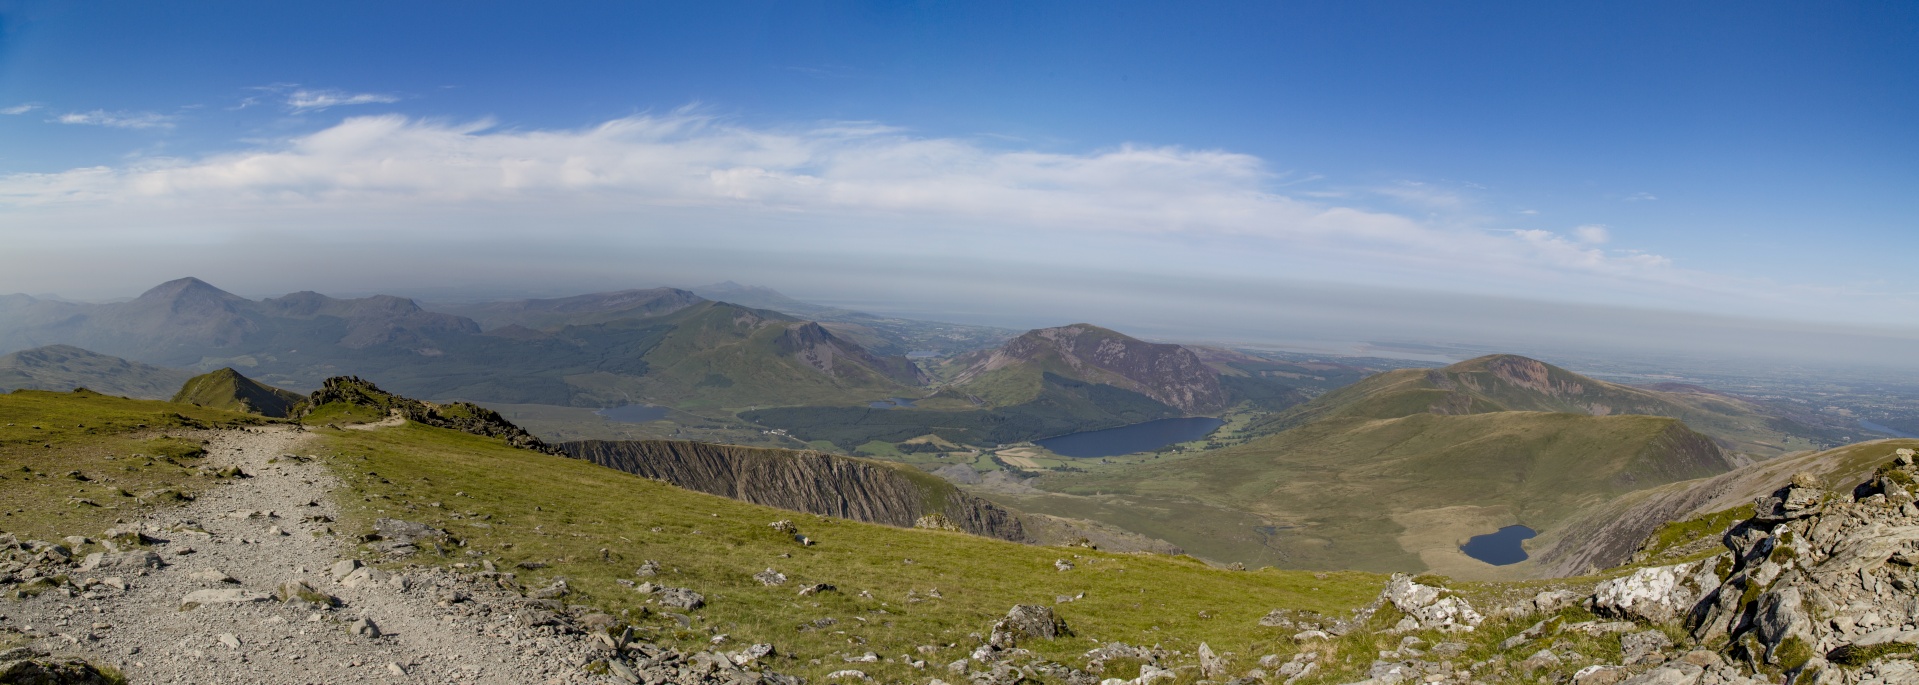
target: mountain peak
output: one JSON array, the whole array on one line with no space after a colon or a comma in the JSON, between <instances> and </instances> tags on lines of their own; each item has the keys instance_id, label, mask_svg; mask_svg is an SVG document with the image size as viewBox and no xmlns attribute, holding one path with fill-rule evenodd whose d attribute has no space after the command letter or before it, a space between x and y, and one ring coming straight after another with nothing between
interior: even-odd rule
<instances>
[{"instance_id":1,"label":"mountain peak","mask_svg":"<svg viewBox=\"0 0 1919 685\"><path fill-rule=\"evenodd\" d=\"M189 299L242 300L245 299L223 290L195 277L185 277L160 284L143 293L137 300L158 301Z\"/></svg>"}]
</instances>

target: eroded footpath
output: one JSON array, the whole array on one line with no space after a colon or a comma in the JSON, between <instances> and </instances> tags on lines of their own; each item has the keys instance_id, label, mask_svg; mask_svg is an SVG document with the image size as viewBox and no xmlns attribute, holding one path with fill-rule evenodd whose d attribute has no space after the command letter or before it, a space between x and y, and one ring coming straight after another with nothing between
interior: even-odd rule
<instances>
[{"instance_id":1,"label":"eroded footpath","mask_svg":"<svg viewBox=\"0 0 1919 685\"><path fill-rule=\"evenodd\" d=\"M167 508L107 531L73 531L73 536L54 541L2 539L14 600L6 602L1 626L28 650L117 668L133 683L288 683L415 682L423 683L786 682L783 677L756 672L749 663L705 663L605 633L617 621L551 600L529 599L459 571L417 567L395 575L359 564L350 543L331 529L338 513L328 494L340 485L323 464L306 455L311 436L291 426L207 431L207 467L244 472L179 507ZM17 648L0 661L31 655Z\"/></svg>"}]
</instances>

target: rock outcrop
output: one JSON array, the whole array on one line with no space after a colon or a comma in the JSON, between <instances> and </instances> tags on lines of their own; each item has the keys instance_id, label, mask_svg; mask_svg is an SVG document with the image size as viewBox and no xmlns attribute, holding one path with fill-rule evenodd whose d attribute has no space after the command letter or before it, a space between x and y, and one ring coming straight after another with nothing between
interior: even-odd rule
<instances>
[{"instance_id":1,"label":"rock outcrop","mask_svg":"<svg viewBox=\"0 0 1919 685\"><path fill-rule=\"evenodd\" d=\"M1019 520L1003 508L971 496L937 478L891 465L807 451L752 448L679 441L585 441L560 444L562 454L690 489L767 506L901 527L914 527L922 517L938 513L959 530L984 536L1022 542L1028 539Z\"/></svg>"},{"instance_id":2,"label":"rock outcrop","mask_svg":"<svg viewBox=\"0 0 1919 685\"><path fill-rule=\"evenodd\" d=\"M303 411L310 413L329 403L340 403L373 408L417 423L500 439L513 446L551 454L560 454L556 449L492 410L467 402L454 402L442 405L425 402L383 391L371 382L352 376L326 378L321 388L309 397Z\"/></svg>"}]
</instances>

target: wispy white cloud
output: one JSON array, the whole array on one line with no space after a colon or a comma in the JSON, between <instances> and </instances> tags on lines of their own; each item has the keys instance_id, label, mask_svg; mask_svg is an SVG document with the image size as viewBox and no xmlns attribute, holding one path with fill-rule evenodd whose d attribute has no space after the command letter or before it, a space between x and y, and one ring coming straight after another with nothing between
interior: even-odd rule
<instances>
[{"instance_id":1,"label":"wispy white cloud","mask_svg":"<svg viewBox=\"0 0 1919 685\"><path fill-rule=\"evenodd\" d=\"M1595 224L1587 224L1573 228L1574 237L1583 243L1595 245L1604 244L1610 241L1611 237L1609 228L1605 225Z\"/></svg>"},{"instance_id":2,"label":"wispy white cloud","mask_svg":"<svg viewBox=\"0 0 1919 685\"><path fill-rule=\"evenodd\" d=\"M1658 255L1599 249L1595 231L1505 231L1366 207L1362 200L1387 195L1393 204L1435 213L1471 204L1446 188L1410 182L1347 196L1285 187L1292 175L1271 170L1263 159L1230 151L1133 144L1071 154L991 145L976 140L920 137L872 122L840 122L804 127L748 127L687 109L667 114L626 117L579 129L503 129L488 121L454 122L391 115L354 117L308 135L255 143L240 151L193 158L143 158L118 166L0 177L0 210L67 216L99 233L173 216L211 240L228 239L273 222L327 224L327 235L390 239L397 229L355 221L364 216L428 217L403 230L428 235L482 211L492 226L458 225L468 235L524 240L525 229L500 217L537 216L543 227L605 225L604 217L689 216L698 233L724 243L809 245L849 226L875 226L886 235L978 245L982 254L1007 252L987 247L1005 241L1096 247L1114 259L1149 264L1167 252L1153 242L1230 250L1227 257L1186 257L1266 274L1288 263L1293 278L1320 273L1360 281L1428 282L1436 274L1458 277L1462 263L1491 290L1521 288L1523 283L1574 277L1649 287L1695 278ZM587 228L545 228L542 240L586 244L599 239Z\"/></svg>"},{"instance_id":3,"label":"wispy white cloud","mask_svg":"<svg viewBox=\"0 0 1919 685\"><path fill-rule=\"evenodd\" d=\"M149 112L109 112L97 109L86 112L71 112L57 116L51 121L63 124L76 125L87 125L129 129L164 129L174 127L176 117Z\"/></svg>"},{"instance_id":4,"label":"wispy white cloud","mask_svg":"<svg viewBox=\"0 0 1919 685\"><path fill-rule=\"evenodd\" d=\"M325 110L334 107L359 105L395 103L401 99L396 95L377 93L358 93L336 90L295 89L286 94L285 105L291 110L296 112Z\"/></svg>"},{"instance_id":5,"label":"wispy white cloud","mask_svg":"<svg viewBox=\"0 0 1919 685\"><path fill-rule=\"evenodd\" d=\"M24 103L0 109L0 114L9 115L22 115L42 108L44 106L39 103L33 103Z\"/></svg>"},{"instance_id":6,"label":"wispy white cloud","mask_svg":"<svg viewBox=\"0 0 1919 685\"><path fill-rule=\"evenodd\" d=\"M1635 202L1654 201L1659 199L1656 195L1646 192L1637 192L1624 197L1622 201L1631 202Z\"/></svg>"}]
</instances>

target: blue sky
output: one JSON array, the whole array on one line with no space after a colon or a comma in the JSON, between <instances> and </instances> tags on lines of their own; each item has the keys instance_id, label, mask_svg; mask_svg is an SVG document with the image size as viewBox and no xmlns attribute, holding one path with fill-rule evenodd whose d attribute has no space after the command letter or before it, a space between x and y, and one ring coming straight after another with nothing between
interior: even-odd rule
<instances>
[{"instance_id":1,"label":"blue sky","mask_svg":"<svg viewBox=\"0 0 1919 685\"><path fill-rule=\"evenodd\" d=\"M19 249L0 254L0 291L122 295L166 275L189 271L244 292L471 284L531 290L739 279L824 298L935 300L1028 301L1005 284L1057 266L1135 283L1198 280L1191 293L1322 283L1914 329L1919 303L1908 272L1919 239L1919 6L1901 3L1056 3L309 3L0 3L0 233ZM322 258L373 254L350 278Z\"/></svg>"}]
</instances>

